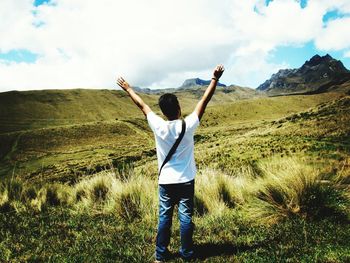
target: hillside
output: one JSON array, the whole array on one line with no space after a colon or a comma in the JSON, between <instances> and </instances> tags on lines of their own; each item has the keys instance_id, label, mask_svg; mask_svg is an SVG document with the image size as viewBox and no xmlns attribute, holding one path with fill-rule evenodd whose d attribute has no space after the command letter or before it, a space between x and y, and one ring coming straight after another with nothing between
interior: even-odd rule
<instances>
[{"instance_id":1,"label":"hillside","mask_svg":"<svg viewBox=\"0 0 350 263\"><path fill-rule=\"evenodd\" d=\"M337 85L330 81L307 93L284 96L267 96L262 92L236 86L218 87L195 133L195 156L197 169L194 208L196 262L315 262L350 262L350 220L350 96L346 94L347 82ZM0 93L1 124L0 141L0 261L11 262L151 262L154 257L154 243L158 218L157 160L153 135L142 113L122 91L100 90L46 90L38 91ZM170 90L178 96L185 115L189 114L207 86L198 85ZM170 247L173 262L182 262L177 253L180 243L178 220L174 220L174 233ZM163 91L152 94L140 94L155 112L160 113L156 100Z\"/></svg>"},{"instance_id":2,"label":"hillside","mask_svg":"<svg viewBox=\"0 0 350 263\"><path fill-rule=\"evenodd\" d=\"M350 89L350 71L344 67L342 62L333 58L328 54L322 57L318 55L313 56L310 60L306 61L300 68L294 69L281 69L257 88L258 91L263 91L270 95L299 94L306 93L311 94L332 91L348 92Z\"/></svg>"},{"instance_id":3,"label":"hillside","mask_svg":"<svg viewBox=\"0 0 350 263\"><path fill-rule=\"evenodd\" d=\"M125 92L114 90L101 90L74 89L70 90L55 90L25 91L21 92L15 91L0 93L0 133L42 128L50 126L70 125L74 124L98 121L109 121L117 119L125 119L138 117L142 117L142 113L135 106ZM219 87L212 104L219 103L224 103L240 99L261 96L257 92L251 89L231 86L229 87ZM191 111L204 92L206 86L190 87L184 90L177 89L169 90L177 95L185 113ZM156 109L159 96L162 92L158 92L154 94L142 94L142 98L153 108Z\"/></svg>"},{"instance_id":4,"label":"hillside","mask_svg":"<svg viewBox=\"0 0 350 263\"><path fill-rule=\"evenodd\" d=\"M350 253L350 205L350 144L350 115L350 97L337 92L329 92L320 94L254 98L223 104L213 104L207 110L195 135L195 156L198 169L196 180L194 219L196 226L194 237L197 255L196 262L313 262L317 259L321 262L348 262ZM0 233L0 257L10 262L84 261L115 262L149 262L153 260L158 208L157 181L157 169L153 135L144 118L130 118L110 121L102 121L0 134L1 145L7 145L7 151L2 153L0 172L0 223L3 227ZM170 248L173 259L169 262L182 262L177 253L180 243L178 220L174 220L174 231Z\"/></svg>"},{"instance_id":5,"label":"hillside","mask_svg":"<svg viewBox=\"0 0 350 263\"><path fill-rule=\"evenodd\" d=\"M0 133L46 127L50 126L65 125L105 120L112 120L124 115L125 118L137 116L138 110L131 104L126 94L120 91L106 90L91 90L78 89L74 90L53 90L31 91L25 91L21 92L15 91L0 93ZM145 100L152 103L152 99L145 94Z\"/></svg>"},{"instance_id":6,"label":"hillside","mask_svg":"<svg viewBox=\"0 0 350 263\"><path fill-rule=\"evenodd\" d=\"M142 114L137 111L137 117L108 120L59 126L54 127L50 125L44 128L0 134L1 147L0 152L0 176L5 176L10 174L14 171L23 177L33 180L68 181L75 180L81 176L94 173L112 167L118 168L130 163L136 165L147 163L150 157L153 161L155 156L153 136ZM221 98L226 95L218 93L213 98L213 103L210 104L202 121L197 139L201 140L213 134L220 134L223 139L226 130L239 129L248 131L258 126L263 122L272 121L290 114L296 113L325 102L342 96L338 93L313 95L277 97L257 97L223 104ZM193 99L189 99L187 93L179 93L180 101L190 104ZM153 109L159 112L158 106ZM132 103L129 104L138 110Z\"/></svg>"}]
</instances>

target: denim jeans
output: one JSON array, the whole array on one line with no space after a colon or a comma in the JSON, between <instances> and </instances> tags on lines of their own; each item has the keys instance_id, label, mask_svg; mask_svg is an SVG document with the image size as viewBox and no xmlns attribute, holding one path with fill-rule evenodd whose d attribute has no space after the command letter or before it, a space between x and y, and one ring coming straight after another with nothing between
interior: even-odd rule
<instances>
[{"instance_id":1,"label":"denim jeans","mask_svg":"<svg viewBox=\"0 0 350 263\"><path fill-rule=\"evenodd\" d=\"M192 221L193 209L194 185L194 180L189 182L177 184L167 184L159 185L159 220L156 244L156 260L166 260L169 256L168 246L170 242L172 219L173 211L176 204L178 205L178 214L180 222L181 245L180 252L181 258L188 259L193 258L193 243L192 238L194 225Z\"/></svg>"}]
</instances>

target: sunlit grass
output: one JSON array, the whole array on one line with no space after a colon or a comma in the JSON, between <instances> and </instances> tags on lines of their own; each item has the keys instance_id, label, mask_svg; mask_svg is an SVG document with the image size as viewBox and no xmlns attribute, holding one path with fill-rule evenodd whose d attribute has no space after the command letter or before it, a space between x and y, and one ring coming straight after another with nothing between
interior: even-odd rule
<instances>
[{"instance_id":1,"label":"sunlit grass","mask_svg":"<svg viewBox=\"0 0 350 263\"><path fill-rule=\"evenodd\" d=\"M261 104L249 110L249 120L241 120L236 111L244 108L244 102L219 108L209 108L202 123L209 126L199 129L196 137L195 154L198 169L195 186L195 241L204 247L200 250L203 258L214 262L257 262L312 261L316 258L322 262L346 262L349 258L348 233L350 189L349 184L349 159L347 98L315 107L305 112L288 114L288 109L276 99L265 99L254 101ZM129 262L148 262L154 251L154 241L158 216L157 166L153 140L150 131L144 132L145 119L136 119L126 123L118 138L119 125L98 123L90 124L90 140L85 140L81 134L83 126L56 128L43 137L48 148L48 152L40 152L40 145L20 144L6 161L15 160L20 164L0 183L0 216L4 227L0 231L0 257L8 261L72 261L111 260ZM307 105L321 102L327 98L294 98L283 98L283 102L297 102L296 109L305 109ZM173 237L171 246L173 253L179 246L178 221L174 220ZM282 118L271 121L262 119L276 109L276 115ZM65 145L61 145L57 138L64 138L66 129L71 129ZM257 114L253 110L265 107L270 100L274 106ZM37 131L31 141L39 142L43 131ZM32 170L24 170L21 159L32 165ZM107 127L115 129L115 133L102 131ZM221 256L211 258L210 254L216 252ZM49 238L53 244L45 245ZM31 138L29 133L22 138ZM253 100L246 104L252 106Z\"/></svg>"},{"instance_id":2,"label":"sunlit grass","mask_svg":"<svg viewBox=\"0 0 350 263\"><path fill-rule=\"evenodd\" d=\"M285 218L297 216L312 218L332 216L341 214L346 216L348 203L347 180L340 179L344 169L325 182L322 173L315 167L298 158L285 158L275 157L260 163L254 169L249 166L243 166L231 175L219 170L209 169L200 170L196 178L195 211L197 216L210 215L219 215L230 209L236 209L241 210L245 213L246 219L263 224L268 223L275 223ZM111 213L129 222L136 220L152 220L156 218L157 204L157 184L155 180L137 173L131 168L124 171L128 179L121 179L119 175L109 171L81 180L74 185L70 185L57 183L45 184L40 188L25 183L18 178L1 184L1 210L10 210L33 209L37 211L45 210L49 206L62 206L69 207L80 213L93 213L97 211L103 213ZM338 186L343 186L344 190Z\"/></svg>"}]
</instances>

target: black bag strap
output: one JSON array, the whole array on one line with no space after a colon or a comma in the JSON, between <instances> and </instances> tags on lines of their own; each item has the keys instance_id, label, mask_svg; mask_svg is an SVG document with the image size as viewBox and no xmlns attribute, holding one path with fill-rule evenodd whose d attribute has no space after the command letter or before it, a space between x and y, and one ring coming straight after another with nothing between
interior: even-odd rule
<instances>
[{"instance_id":1,"label":"black bag strap","mask_svg":"<svg viewBox=\"0 0 350 263\"><path fill-rule=\"evenodd\" d=\"M179 136L170 150L162 164L160 169L159 172L158 176L160 176L162 169L166 163L170 160L172 156L175 152L183 137L185 133L186 128L186 124L184 120L182 120L182 128L181 132Z\"/></svg>"}]
</instances>

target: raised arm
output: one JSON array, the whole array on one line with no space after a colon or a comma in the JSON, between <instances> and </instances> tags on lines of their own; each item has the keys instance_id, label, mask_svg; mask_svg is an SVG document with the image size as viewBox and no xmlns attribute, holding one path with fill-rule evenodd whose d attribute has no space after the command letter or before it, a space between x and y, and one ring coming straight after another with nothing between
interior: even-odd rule
<instances>
[{"instance_id":1,"label":"raised arm","mask_svg":"<svg viewBox=\"0 0 350 263\"><path fill-rule=\"evenodd\" d=\"M200 121L205 111L207 105L211 99L213 94L214 94L217 84L220 78L224 71L224 69L223 65L217 65L215 69L214 68L213 76L210 83L203 96L196 106L194 111L195 111L198 116L198 117Z\"/></svg>"},{"instance_id":2,"label":"raised arm","mask_svg":"<svg viewBox=\"0 0 350 263\"><path fill-rule=\"evenodd\" d=\"M142 100L140 96L138 96L128 83L121 77L117 79L117 84L125 91L126 91L136 105L141 109L145 116L151 111L150 107Z\"/></svg>"}]
</instances>

